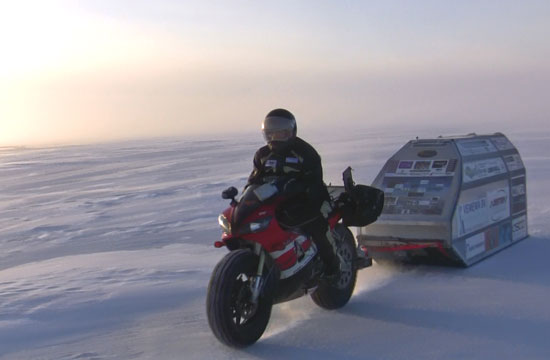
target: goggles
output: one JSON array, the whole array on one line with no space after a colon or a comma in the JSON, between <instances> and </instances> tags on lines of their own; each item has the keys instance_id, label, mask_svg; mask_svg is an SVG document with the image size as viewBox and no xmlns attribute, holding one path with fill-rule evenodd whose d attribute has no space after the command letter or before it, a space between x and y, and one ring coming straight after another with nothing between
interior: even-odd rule
<instances>
[{"instance_id":1,"label":"goggles","mask_svg":"<svg viewBox=\"0 0 550 360\"><path fill-rule=\"evenodd\" d=\"M263 132L264 138L267 142L278 141L287 141L291 139L294 132L290 129L281 129L265 130L264 128Z\"/></svg>"}]
</instances>

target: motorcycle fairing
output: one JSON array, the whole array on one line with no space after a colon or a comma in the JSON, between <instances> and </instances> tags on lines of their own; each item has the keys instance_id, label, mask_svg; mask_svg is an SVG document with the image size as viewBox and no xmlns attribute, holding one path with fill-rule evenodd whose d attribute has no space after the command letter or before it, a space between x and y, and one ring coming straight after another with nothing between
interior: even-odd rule
<instances>
[{"instance_id":1,"label":"motorcycle fairing","mask_svg":"<svg viewBox=\"0 0 550 360\"><path fill-rule=\"evenodd\" d=\"M293 240L289 242L283 250L278 250L269 252L270 255L275 261L280 270L280 279L285 279L292 276L302 269L305 265L309 263L317 253L317 248L310 238L300 234L298 234Z\"/></svg>"}]
</instances>

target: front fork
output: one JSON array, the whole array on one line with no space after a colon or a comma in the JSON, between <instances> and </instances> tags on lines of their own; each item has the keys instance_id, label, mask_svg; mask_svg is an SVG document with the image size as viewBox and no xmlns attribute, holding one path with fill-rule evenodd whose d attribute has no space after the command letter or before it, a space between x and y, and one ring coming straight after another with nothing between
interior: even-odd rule
<instances>
[{"instance_id":1,"label":"front fork","mask_svg":"<svg viewBox=\"0 0 550 360\"><path fill-rule=\"evenodd\" d=\"M256 274L251 284L251 289L252 293L251 300L252 303L257 305L262 285L262 278L265 260L265 252L260 244L256 242L254 251L259 257L259 262Z\"/></svg>"}]
</instances>

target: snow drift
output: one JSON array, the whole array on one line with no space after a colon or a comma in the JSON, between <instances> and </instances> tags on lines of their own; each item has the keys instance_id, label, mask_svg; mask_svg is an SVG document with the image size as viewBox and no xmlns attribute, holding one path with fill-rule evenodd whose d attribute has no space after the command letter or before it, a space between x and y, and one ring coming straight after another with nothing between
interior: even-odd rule
<instances>
[{"instance_id":1,"label":"snow drift","mask_svg":"<svg viewBox=\"0 0 550 360\"><path fill-rule=\"evenodd\" d=\"M550 157L543 151L550 140L550 132L506 132L507 137L518 147L527 169L529 225L531 237L467 269L376 264L360 273L356 291L347 307L335 312L322 311L306 298L275 306L272 320L263 338L254 346L243 351L231 350L218 343L207 326L204 304L206 288L212 267L226 253L211 246L220 235L215 218L226 205L219 192L230 185L242 188L251 169L252 155L261 142L238 139L202 140L160 140L36 149L0 148L0 250L0 359L256 359L305 358L464 359L511 358L548 359L550 352L546 334L550 333L550 284L548 258L550 251L549 203L546 188L550 174ZM413 133L357 132L325 138L319 134L309 138L323 156L326 182L340 183L341 170L351 164L357 182L370 183L388 157Z\"/></svg>"}]
</instances>

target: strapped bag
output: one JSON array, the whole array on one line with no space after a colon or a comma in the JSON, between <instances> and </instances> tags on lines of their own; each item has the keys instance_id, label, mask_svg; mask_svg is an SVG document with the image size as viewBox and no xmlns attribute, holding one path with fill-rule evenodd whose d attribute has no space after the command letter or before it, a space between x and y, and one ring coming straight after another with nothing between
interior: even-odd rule
<instances>
[{"instance_id":1,"label":"strapped bag","mask_svg":"<svg viewBox=\"0 0 550 360\"><path fill-rule=\"evenodd\" d=\"M375 222L383 210L384 202L384 192L374 187L354 183L351 174L351 169L349 166L343 173L345 192L341 194L340 198L346 205L343 214L343 221L346 226L365 226Z\"/></svg>"},{"instance_id":2,"label":"strapped bag","mask_svg":"<svg viewBox=\"0 0 550 360\"><path fill-rule=\"evenodd\" d=\"M366 226L376 221L382 211L384 202L384 192L374 187L359 184L354 186L348 193L352 205L351 210L343 217L343 221L346 226Z\"/></svg>"}]
</instances>

